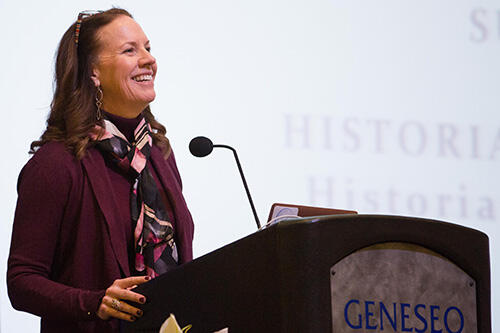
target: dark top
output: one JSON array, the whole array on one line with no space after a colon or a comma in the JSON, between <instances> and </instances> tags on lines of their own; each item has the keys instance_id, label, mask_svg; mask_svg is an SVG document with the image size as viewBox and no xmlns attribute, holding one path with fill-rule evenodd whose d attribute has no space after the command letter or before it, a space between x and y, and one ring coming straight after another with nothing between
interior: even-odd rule
<instances>
[{"instance_id":1,"label":"dark top","mask_svg":"<svg viewBox=\"0 0 500 333\"><path fill-rule=\"evenodd\" d=\"M8 292L13 307L42 317L41 332L118 332L118 320L101 321L95 314L106 289L117 279L132 275L128 252L131 236L127 236L128 204L125 209L122 201L128 198L129 185L122 176L107 166L101 153L96 148L89 148L80 161L59 142L50 142L41 147L21 171L18 182L18 199L13 228L7 275ZM158 147L153 146L150 159L151 167L172 208L173 222L180 264L192 260L193 223L182 194L182 185L173 154L165 158Z\"/></svg>"}]
</instances>

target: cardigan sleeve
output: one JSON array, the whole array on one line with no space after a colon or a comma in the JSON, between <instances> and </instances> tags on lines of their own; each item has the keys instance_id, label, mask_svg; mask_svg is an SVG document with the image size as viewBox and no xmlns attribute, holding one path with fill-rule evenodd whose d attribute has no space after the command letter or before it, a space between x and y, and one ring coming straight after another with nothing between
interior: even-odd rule
<instances>
[{"instance_id":1,"label":"cardigan sleeve","mask_svg":"<svg viewBox=\"0 0 500 333\"><path fill-rule=\"evenodd\" d=\"M96 312L106 290L84 290L64 285L51 279L54 256L57 249L60 233L60 228L68 198L74 181L71 174L71 168L58 161L60 158L52 156L55 160L50 161L50 156L40 159L35 155L22 170L18 182L18 198L13 227L7 275L7 284L9 297L14 308L18 310L25 311L43 317L61 320L96 320Z\"/></svg>"}]
</instances>

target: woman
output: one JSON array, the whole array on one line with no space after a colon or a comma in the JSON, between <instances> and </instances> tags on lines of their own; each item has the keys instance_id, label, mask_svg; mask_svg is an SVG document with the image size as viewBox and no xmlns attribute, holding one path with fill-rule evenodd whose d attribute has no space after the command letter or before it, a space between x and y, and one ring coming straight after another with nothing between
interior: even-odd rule
<instances>
[{"instance_id":1,"label":"woman","mask_svg":"<svg viewBox=\"0 0 500 333\"><path fill-rule=\"evenodd\" d=\"M56 87L46 130L40 140L32 143L31 150L34 155L22 170L18 182L18 197L8 267L8 293L14 308L41 316L41 332L119 332L119 320L134 321L143 314L135 305L147 301L144 296L132 291L133 287L192 259L193 222L181 192L181 180L163 126L156 121L148 105L155 98L154 81L158 64L150 52L150 43L141 28L126 10L111 9L103 12L80 13L77 20L65 33L60 43L56 61Z\"/></svg>"}]
</instances>

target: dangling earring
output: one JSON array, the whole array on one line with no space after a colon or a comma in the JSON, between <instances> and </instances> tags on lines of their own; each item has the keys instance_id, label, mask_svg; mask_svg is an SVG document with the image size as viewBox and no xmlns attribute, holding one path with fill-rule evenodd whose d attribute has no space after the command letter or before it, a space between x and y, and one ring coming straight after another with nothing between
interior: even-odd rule
<instances>
[{"instance_id":1,"label":"dangling earring","mask_svg":"<svg viewBox=\"0 0 500 333\"><path fill-rule=\"evenodd\" d=\"M96 116L97 120L103 119L102 118L102 114L101 109L103 102L103 92L100 86L97 86L97 91L95 99L95 104L97 108L96 112Z\"/></svg>"}]
</instances>

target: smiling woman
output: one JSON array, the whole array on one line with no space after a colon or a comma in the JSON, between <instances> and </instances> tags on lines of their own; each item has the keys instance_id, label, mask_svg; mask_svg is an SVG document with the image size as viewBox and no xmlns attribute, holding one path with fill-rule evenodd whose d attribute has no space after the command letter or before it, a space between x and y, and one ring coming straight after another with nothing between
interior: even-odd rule
<instances>
[{"instance_id":1,"label":"smiling woman","mask_svg":"<svg viewBox=\"0 0 500 333\"><path fill-rule=\"evenodd\" d=\"M121 16L100 30L98 35L99 41L102 46L98 54L97 64L94 68L92 78L96 86L100 86L103 91L103 108L108 112L127 118L135 118L155 98L154 81L156 74L157 66L155 58L150 54L150 43L140 26L131 18L127 16Z\"/></svg>"},{"instance_id":2,"label":"smiling woman","mask_svg":"<svg viewBox=\"0 0 500 333\"><path fill-rule=\"evenodd\" d=\"M116 8L101 12L82 12L75 23L66 31L59 45L56 63L56 86L46 129L40 140L32 142L31 151L34 155L21 171L18 183L18 198L12 236L7 279L9 296L14 308L41 316L41 332L120 332L120 320L135 321L143 315L137 304L146 302L146 298L130 289L192 259L193 222L182 194L180 176L163 126L155 120L149 106L155 97L154 81L157 69L156 59L150 54L150 43L142 29L127 11Z\"/></svg>"}]
</instances>

